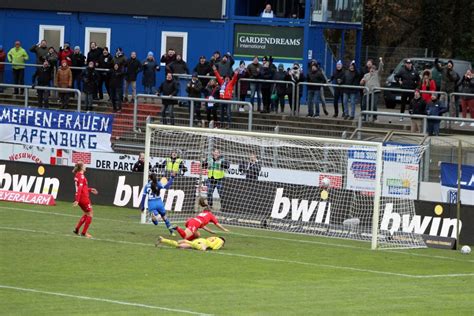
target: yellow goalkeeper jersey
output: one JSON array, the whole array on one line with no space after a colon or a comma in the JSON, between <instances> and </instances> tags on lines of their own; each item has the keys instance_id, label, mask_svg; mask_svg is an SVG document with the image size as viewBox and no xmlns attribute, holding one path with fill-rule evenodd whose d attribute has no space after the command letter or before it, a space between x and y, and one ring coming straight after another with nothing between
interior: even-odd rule
<instances>
[{"instance_id":1,"label":"yellow goalkeeper jersey","mask_svg":"<svg viewBox=\"0 0 474 316\"><path fill-rule=\"evenodd\" d=\"M190 242L194 249L201 250L206 250L203 248L209 248L213 250L217 250L221 248L223 246L224 242L223 240L217 237L209 237L207 238L200 238L196 239L191 242ZM202 246L204 245L205 247Z\"/></svg>"}]
</instances>

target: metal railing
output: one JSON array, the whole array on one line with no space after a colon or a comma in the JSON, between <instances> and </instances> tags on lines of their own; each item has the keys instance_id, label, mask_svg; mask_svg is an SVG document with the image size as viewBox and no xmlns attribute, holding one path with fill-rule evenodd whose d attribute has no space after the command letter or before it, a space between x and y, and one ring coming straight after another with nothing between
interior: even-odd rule
<instances>
[{"instance_id":1,"label":"metal railing","mask_svg":"<svg viewBox=\"0 0 474 316\"><path fill-rule=\"evenodd\" d=\"M433 116L414 114L395 113L391 112L366 111L361 111L360 115L358 119L358 129L362 128L363 122L363 117L367 115L379 116L394 117L404 117L414 119L412 118L418 119L422 119L423 123L422 133L425 134L427 133L427 125L428 120L449 121L447 122L458 121L463 122L474 123L474 119L461 118L455 117Z\"/></svg>"},{"instance_id":2,"label":"metal railing","mask_svg":"<svg viewBox=\"0 0 474 316\"><path fill-rule=\"evenodd\" d=\"M81 111L81 107L82 93L81 91L77 89L67 88L61 88L45 86L41 86L35 85L37 86L25 85L5 84L1 83L0 87L7 87L20 89L24 89L24 103L25 107L29 106L29 95L28 91L29 89L40 90L55 91L62 92L68 92L72 93L77 94L77 111L79 112Z\"/></svg>"},{"instance_id":3,"label":"metal railing","mask_svg":"<svg viewBox=\"0 0 474 316\"><path fill-rule=\"evenodd\" d=\"M133 130L137 132L138 107L138 97L159 99L163 100L190 101L190 117L189 126L192 127L194 120L194 102L201 102L207 103L211 102L217 104L223 104L247 105L249 108L249 115L248 130L252 132L253 116L253 107L251 103L242 101L227 100L217 99L211 100L203 98L199 98L176 96L164 96L144 94L137 94L134 98L133 121Z\"/></svg>"},{"instance_id":4,"label":"metal railing","mask_svg":"<svg viewBox=\"0 0 474 316\"><path fill-rule=\"evenodd\" d=\"M4 62L0 62L0 64L6 65L17 66L34 67L36 68L44 66L42 64L22 63L16 63ZM87 66L79 67L73 66L69 66L70 69L77 70L83 70L87 68ZM111 69L101 68L93 68L97 71L103 72L107 72L111 71ZM59 68L61 66L58 59L58 62L57 67Z\"/></svg>"},{"instance_id":5,"label":"metal railing","mask_svg":"<svg viewBox=\"0 0 474 316\"><path fill-rule=\"evenodd\" d=\"M253 79L254 78L242 78L238 80L237 85L237 97L240 97L241 87L241 83L242 81L259 83L280 84L290 84L292 87L292 97L291 104L295 105L296 96L295 91L296 93L296 85L295 83L291 81L275 80Z\"/></svg>"},{"instance_id":6,"label":"metal railing","mask_svg":"<svg viewBox=\"0 0 474 316\"><path fill-rule=\"evenodd\" d=\"M394 88L380 87L375 87L377 88L373 88L371 92L370 91L372 103L373 104L375 97L375 93L379 91L389 91L400 92L413 93L416 91L411 89ZM443 95L447 97L448 96L446 92L440 91L436 91L420 90L420 94L436 94Z\"/></svg>"},{"instance_id":7,"label":"metal railing","mask_svg":"<svg viewBox=\"0 0 474 316\"><path fill-rule=\"evenodd\" d=\"M368 87L362 86L342 85L327 83L318 83L304 82L300 82L297 84L296 91L296 95L297 95L296 99L297 103L296 105L298 116L300 112L300 99L299 95L300 91L300 86L313 86L320 87L337 88L346 89L359 90L363 90L366 92L364 96L365 97L367 102L367 106L369 106L370 101L369 103L370 92Z\"/></svg>"}]
</instances>

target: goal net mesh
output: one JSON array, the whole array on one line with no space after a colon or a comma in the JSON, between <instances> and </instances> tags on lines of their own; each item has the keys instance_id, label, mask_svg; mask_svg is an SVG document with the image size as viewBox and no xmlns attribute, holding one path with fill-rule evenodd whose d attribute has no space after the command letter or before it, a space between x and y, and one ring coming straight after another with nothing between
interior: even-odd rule
<instances>
[{"instance_id":1,"label":"goal net mesh","mask_svg":"<svg viewBox=\"0 0 474 316\"><path fill-rule=\"evenodd\" d=\"M151 162L151 171L161 176L169 176L162 163L174 150L183 161L187 170L184 174L178 173L172 186L163 196L168 215L172 221L183 221L201 211L197 206L198 196L207 197L215 213L223 224L366 241L371 241L375 198L376 168L382 168L377 244L377 248L390 248L425 247L422 237L415 233L414 221L415 207L413 199L417 198L419 165L424 146L403 146L394 144L383 146L382 166L376 164L377 146L353 141L341 143L327 139L319 139L277 136L270 134L251 134L203 129L171 129L156 125L150 125L149 157L145 160ZM209 179L209 170L221 170L225 169L223 178L219 179L219 172L212 173L214 179Z\"/></svg>"}]
</instances>

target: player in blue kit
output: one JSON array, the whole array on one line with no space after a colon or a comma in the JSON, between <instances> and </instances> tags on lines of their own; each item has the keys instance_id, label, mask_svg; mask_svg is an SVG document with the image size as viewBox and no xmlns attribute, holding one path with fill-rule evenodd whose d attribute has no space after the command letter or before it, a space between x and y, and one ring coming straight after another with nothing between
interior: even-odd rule
<instances>
[{"instance_id":1,"label":"player in blue kit","mask_svg":"<svg viewBox=\"0 0 474 316\"><path fill-rule=\"evenodd\" d=\"M176 173L172 173L170 179L163 178L158 182L156 174L152 173L149 177L149 181L146 185L143 191L142 199L140 205L140 209L143 211L145 207L145 200L148 199L148 211L151 215L152 221L155 225L158 225L158 213L165 223L171 235L175 235L174 231L170 222L166 215L166 211L162 200L160 194L160 189L166 189L170 188L173 182Z\"/></svg>"}]
</instances>

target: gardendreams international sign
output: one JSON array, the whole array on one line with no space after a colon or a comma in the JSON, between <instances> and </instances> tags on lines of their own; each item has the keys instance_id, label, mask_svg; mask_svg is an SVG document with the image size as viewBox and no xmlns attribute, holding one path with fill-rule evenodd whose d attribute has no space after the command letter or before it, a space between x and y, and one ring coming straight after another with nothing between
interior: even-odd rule
<instances>
[{"instance_id":1,"label":"gardendreams international sign","mask_svg":"<svg viewBox=\"0 0 474 316\"><path fill-rule=\"evenodd\" d=\"M266 56L272 56L275 58L284 59L299 60L303 59L303 49L304 35L303 28L283 27L262 26L252 25L236 25L234 35L234 55L240 57Z\"/></svg>"}]
</instances>

